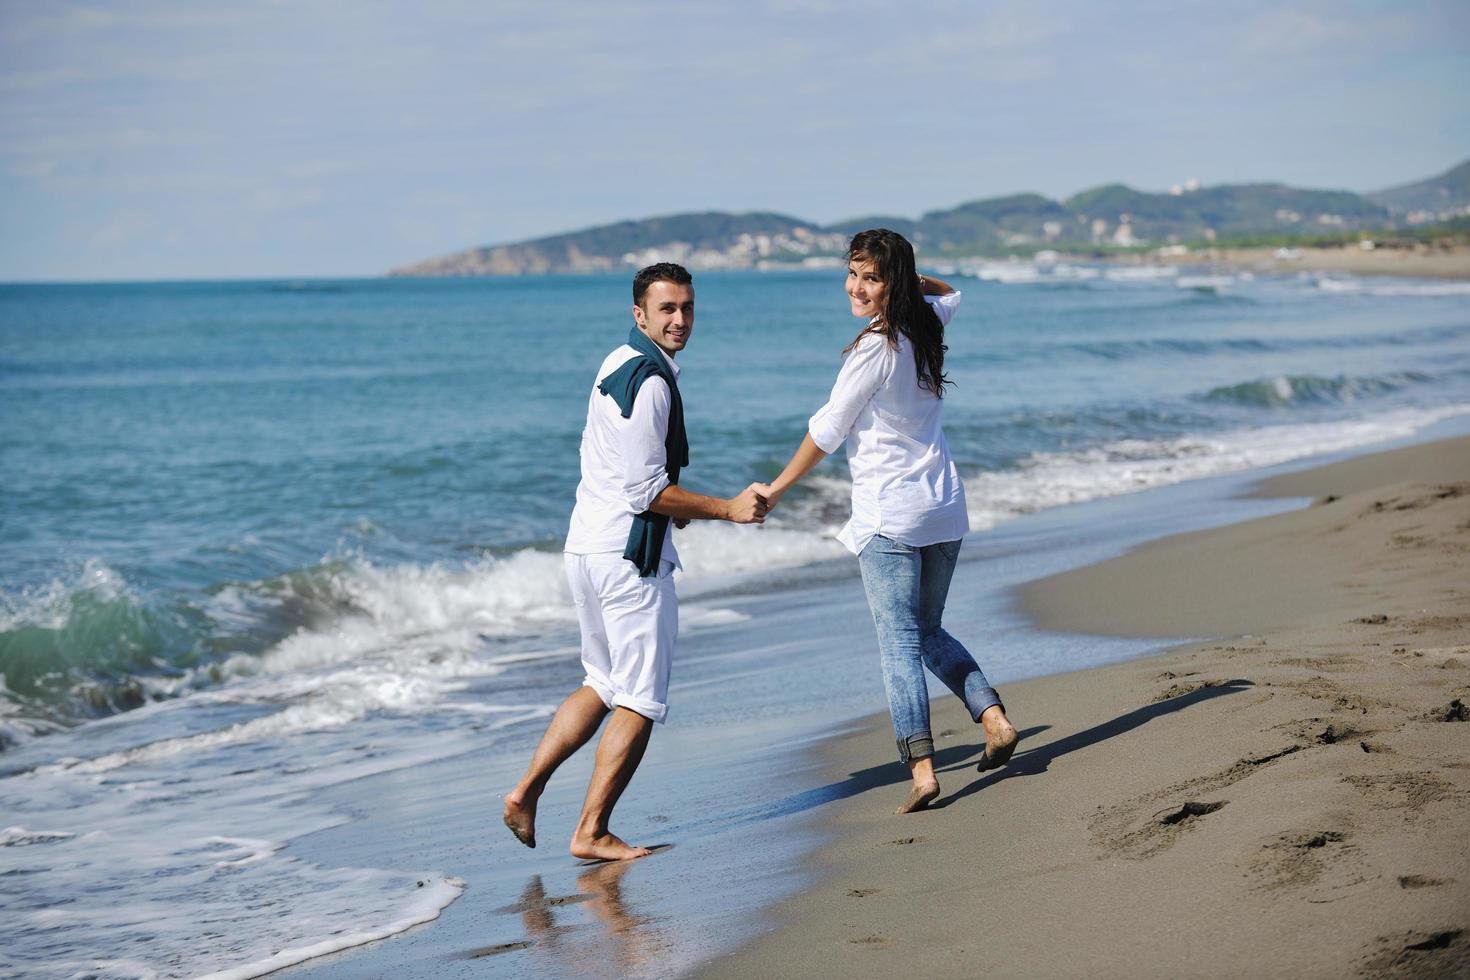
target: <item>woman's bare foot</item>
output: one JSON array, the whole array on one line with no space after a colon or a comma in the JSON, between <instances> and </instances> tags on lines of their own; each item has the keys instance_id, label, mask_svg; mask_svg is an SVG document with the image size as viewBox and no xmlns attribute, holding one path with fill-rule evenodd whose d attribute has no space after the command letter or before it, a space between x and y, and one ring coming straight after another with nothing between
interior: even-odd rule
<instances>
[{"instance_id":1,"label":"woman's bare foot","mask_svg":"<svg viewBox=\"0 0 1470 980\"><path fill-rule=\"evenodd\" d=\"M988 709L982 714L981 722L986 732L986 746L976 770L983 772L1002 767L1008 762L1018 741L1018 733L1006 717L1002 709L998 704Z\"/></svg>"},{"instance_id":2,"label":"woman's bare foot","mask_svg":"<svg viewBox=\"0 0 1470 980\"><path fill-rule=\"evenodd\" d=\"M536 848L535 833L535 804L524 805L521 801L514 799L514 793L503 798L505 805L503 819L506 826L522 844L530 848Z\"/></svg>"},{"instance_id":3,"label":"woman's bare foot","mask_svg":"<svg viewBox=\"0 0 1470 980\"><path fill-rule=\"evenodd\" d=\"M926 809L933 800L938 797L941 791L938 783L935 781L921 784L916 783L905 801L897 809L894 813L905 814Z\"/></svg>"},{"instance_id":4,"label":"woman's bare foot","mask_svg":"<svg viewBox=\"0 0 1470 980\"><path fill-rule=\"evenodd\" d=\"M631 846L615 835L609 832L599 836L583 835L579 832L572 839L570 850L572 855L576 858L613 861L643 857L653 852L648 848Z\"/></svg>"}]
</instances>

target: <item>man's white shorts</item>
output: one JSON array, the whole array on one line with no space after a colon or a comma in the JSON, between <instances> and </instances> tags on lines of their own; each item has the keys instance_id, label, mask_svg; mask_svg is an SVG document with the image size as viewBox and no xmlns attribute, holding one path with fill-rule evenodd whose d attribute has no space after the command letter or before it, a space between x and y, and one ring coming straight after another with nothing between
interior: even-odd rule
<instances>
[{"instance_id":1,"label":"man's white shorts","mask_svg":"<svg viewBox=\"0 0 1470 980\"><path fill-rule=\"evenodd\" d=\"M584 684L594 689L607 707L624 706L658 723L665 722L671 662L678 631L678 610L671 562L662 561L657 577L640 578L636 566L618 553L582 555L565 553L564 562L581 629L581 658L586 674Z\"/></svg>"}]
</instances>

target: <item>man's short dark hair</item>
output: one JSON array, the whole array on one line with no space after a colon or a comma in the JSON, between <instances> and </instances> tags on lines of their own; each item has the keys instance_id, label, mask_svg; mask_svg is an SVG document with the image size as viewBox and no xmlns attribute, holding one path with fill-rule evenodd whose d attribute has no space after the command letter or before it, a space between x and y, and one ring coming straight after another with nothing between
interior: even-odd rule
<instances>
[{"instance_id":1,"label":"man's short dark hair","mask_svg":"<svg viewBox=\"0 0 1470 980\"><path fill-rule=\"evenodd\" d=\"M678 285L692 285L692 276L683 266L670 262L660 262L640 269L633 280L633 296L635 304L642 307L645 294L653 283L663 281Z\"/></svg>"}]
</instances>

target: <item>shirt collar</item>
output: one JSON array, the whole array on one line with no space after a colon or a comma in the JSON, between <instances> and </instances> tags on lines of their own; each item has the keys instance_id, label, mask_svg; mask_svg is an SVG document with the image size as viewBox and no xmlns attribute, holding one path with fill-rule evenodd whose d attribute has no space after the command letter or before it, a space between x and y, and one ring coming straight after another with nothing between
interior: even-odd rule
<instances>
[{"instance_id":1,"label":"shirt collar","mask_svg":"<svg viewBox=\"0 0 1470 980\"><path fill-rule=\"evenodd\" d=\"M655 347L664 358L675 378L677 380L680 374L680 369L673 357L656 344Z\"/></svg>"}]
</instances>

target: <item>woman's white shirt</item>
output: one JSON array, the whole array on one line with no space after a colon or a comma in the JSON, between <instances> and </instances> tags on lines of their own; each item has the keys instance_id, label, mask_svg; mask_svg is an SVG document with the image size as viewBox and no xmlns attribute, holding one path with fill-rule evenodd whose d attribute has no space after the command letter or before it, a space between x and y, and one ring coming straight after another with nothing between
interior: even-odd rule
<instances>
[{"instance_id":1,"label":"woman's white shirt","mask_svg":"<svg viewBox=\"0 0 1470 980\"><path fill-rule=\"evenodd\" d=\"M896 350L881 336L868 333L846 357L827 403L808 422L813 443L830 455L846 440L852 479L852 515L837 538L856 555L876 533L915 548L960 538L969 530L963 485L947 447L942 425L943 399L919 387L912 345L901 336ZM942 323L947 325L961 297L958 291L939 297L926 297Z\"/></svg>"}]
</instances>

